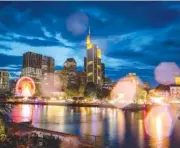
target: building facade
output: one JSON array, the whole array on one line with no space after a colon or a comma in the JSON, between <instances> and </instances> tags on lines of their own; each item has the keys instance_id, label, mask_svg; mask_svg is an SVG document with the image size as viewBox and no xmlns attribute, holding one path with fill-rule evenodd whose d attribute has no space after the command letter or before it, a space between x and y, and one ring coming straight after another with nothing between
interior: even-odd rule
<instances>
[{"instance_id":1,"label":"building facade","mask_svg":"<svg viewBox=\"0 0 180 148\"><path fill-rule=\"evenodd\" d=\"M86 84L86 73L83 71L78 71L77 73L79 86L82 85L80 86L85 86Z\"/></svg>"},{"instance_id":2,"label":"building facade","mask_svg":"<svg viewBox=\"0 0 180 148\"><path fill-rule=\"evenodd\" d=\"M27 52L23 54L23 67L22 71L21 76L28 76L38 81L44 74L50 73L54 73L54 64L55 66L54 59L52 57L44 56L43 55L31 52Z\"/></svg>"},{"instance_id":3,"label":"building facade","mask_svg":"<svg viewBox=\"0 0 180 148\"><path fill-rule=\"evenodd\" d=\"M170 86L170 92L171 100L174 99L179 99L180 101L180 86L176 85L172 86Z\"/></svg>"},{"instance_id":4,"label":"building facade","mask_svg":"<svg viewBox=\"0 0 180 148\"><path fill-rule=\"evenodd\" d=\"M104 85L105 81L105 64L103 63L101 63L101 67L102 75L102 82Z\"/></svg>"},{"instance_id":5,"label":"building facade","mask_svg":"<svg viewBox=\"0 0 180 148\"><path fill-rule=\"evenodd\" d=\"M86 47L87 51L86 62L86 69L87 79L87 83L90 82L92 82L97 85L102 85L102 79L101 62L101 49L99 49L97 45L92 43L91 40L90 35L90 31L89 29L89 33L86 39Z\"/></svg>"},{"instance_id":6,"label":"building facade","mask_svg":"<svg viewBox=\"0 0 180 148\"><path fill-rule=\"evenodd\" d=\"M68 83L68 85L72 85L73 84L77 85L78 83L77 70L76 72L77 66L77 64L74 58L68 58L64 63L64 70L67 71Z\"/></svg>"},{"instance_id":7,"label":"building facade","mask_svg":"<svg viewBox=\"0 0 180 148\"><path fill-rule=\"evenodd\" d=\"M10 80L9 83L9 89L11 93L11 94L15 95L16 91L16 86L17 80Z\"/></svg>"},{"instance_id":8,"label":"building facade","mask_svg":"<svg viewBox=\"0 0 180 148\"><path fill-rule=\"evenodd\" d=\"M144 82L144 87L143 85L144 89L149 90L150 88L150 86L148 82Z\"/></svg>"},{"instance_id":9,"label":"building facade","mask_svg":"<svg viewBox=\"0 0 180 148\"><path fill-rule=\"evenodd\" d=\"M2 70L0 70L0 92L7 92L9 89L9 75L8 71Z\"/></svg>"},{"instance_id":10,"label":"building facade","mask_svg":"<svg viewBox=\"0 0 180 148\"><path fill-rule=\"evenodd\" d=\"M86 62L86 57L84 57L84 72L86 72L86 68L87 62L86 64L87 60Z\"/></svg>"},{"instance_id":11,"label":"building facade","mask_svg":"<svg viewBox=\"0 0 180 148\"><path fill-rule=\"evenodd\" d=\"M105 88L111 90L113 88L112 81L109 77L105 77L104 79L103 88Z\"/></svg>"},{"instance_id":12,"label":"building facade","mask_svg":"<svg viewBox=\"0 0 180 148\"><path fill-rule=\"evenodd\" d=\"M170 92L171 100L179 100L180 102L180 76L176 76L174 79L175 80L175 84L170 86Z\"/></svg>"}]
</instances>

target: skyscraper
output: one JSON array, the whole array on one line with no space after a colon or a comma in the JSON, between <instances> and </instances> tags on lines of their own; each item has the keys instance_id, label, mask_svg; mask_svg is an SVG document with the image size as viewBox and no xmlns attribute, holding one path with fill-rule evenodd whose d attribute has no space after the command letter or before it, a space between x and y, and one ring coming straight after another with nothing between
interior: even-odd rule
<instances>
[{"instance_id":1,"label":"skyscraper","mask_svg":"<svg viewBox=\"0 0 180 148\"><path fill-rule=\"evenodd\" d=\"M104 85L105 79L105 64L103 63L101 63L101 67L102 75L102 82Z\"/></svg>"},{"instance_id":2,"label":"skyscraper","mask_svg":"<svg viewBox=\"0 0 180 148\"><path fill-rule=\"evenodd\" d=\"M89 31L88 35L86 39L86 47L87 51L86 64L87 83L89 82L93 82L94 84L101 85L102 83L102 79L101 62L101 49L99 49L97 45L92 43L91 41L90 32L90 28Z\"/></svg>"},{"instance_id":3,"label":"skyscraper","mask_svg":"<svg viewBox=\"0 0 180 148\"><path fill-rule=\"evenodd\" d=\"M9 89L9 75L8 71L2 70L0 70L0 93L5 92L7 92Z\"/></svg>"},{"instance_id":4,"label":"skyscraper","mask_svg":"<svg viewBox=\"0 0 180 148\"><path fill-rule=\"evenodd\" d=\"M84 57L84 72L86 72L86 57Z\"/></svg>"},{"instance_id":5,"label":"skyscraper","mask_svg":"<svg viewBox=\"0 0 180 148\"><path fill-rule=\"evenodd\" d=\"M64 63L64 70L66 70L68 74L68 85L76 84L75 85L79 82L77 82L78 80L76 71L77 65L77 64L74 58L68 58Z\"/></svg>"},{"instance_id":6,"label":"skyscraper","mask_svg":"<svg viewBox=\"0 0 180 148\"><path fill-rule=\"evenodd\" d=\"M52 57L44 56L43 55L31 52L27 52L23 54L23 67L21 75L24 76L28 76L34 78L35 80L39 80L43 75L49 73L53 73L54 71L54 59Z\"/></svg>"}]
</instances>

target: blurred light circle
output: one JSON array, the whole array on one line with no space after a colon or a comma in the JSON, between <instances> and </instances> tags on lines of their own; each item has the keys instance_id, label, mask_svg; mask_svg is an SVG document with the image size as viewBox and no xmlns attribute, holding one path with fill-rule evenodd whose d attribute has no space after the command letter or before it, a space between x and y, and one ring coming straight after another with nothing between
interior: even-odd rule
<instances>
[{"instance_id":1,"label":"blurred light circle","mask_svg":"<svg viewBox=\"0 0 180 148\"><path fill-rule=\"evenodd\" d=\"M76 14L71 14L73 15L69 16L66 22L66 24L67 30L71 32L72 34L76 35L80 35L86 32L89 22L89 20L87 16L88 15L86 15L83 13L74 13Z\"/></svg>"},{"instance_id":2,"label":"blurred light circle","mask_svg":"<svg viewBox=\"0 0 180 148\"><path fill-rule=\"evenodd\" d=\"M25 89L28 89L28 93L31 93L27 95L30 96L34 95L36 87L35 83L33 79L29 77L22 77L17 81L16 88L16 94L22 96L26 97L23 92L25 91ZM27 85L27 88L26 87Z\"/></svg>"},{"instance_id":3,"label":"blurred light circle","mask_svg":"<svg viewBox=\"0 0 180 148\"><path fill-rule=\"evenodd\" d=\"M158 138L169 137L171 135L173 127L173 118L170 110L168 106L156 106L158 107L153 107L148 113L145 119L145 127L146 133L150 136L154 138Z\"/></svg>"},{"instance_id":4,"label":"blurred light circle","mask_svg":"<svg viewBox=\"0 0 180 148\"><path fill-rule=\"evenodd\" d=\"M120 79L119 81L115 86L111 92L111 99L114 105L121 108L121 107L125 107L126 105L130 104L134 101L136 93L136 88L137 82L136 84L136 79L127 77Z\"/></svg>"},{"instance_id":5,"label":"blurred light circle","mask_svg":"<svg viewBox=\"0 0 180 148\"><path fill-rule=\"evenodd\" d=\"M174 82L175 76L176 76L180 75L180 68L175 64L177 63L171 62L163 62L159 64L155 69L155 78L158 83L166 85L173 84L174 84Z\"/></svg>"}]
</instances>

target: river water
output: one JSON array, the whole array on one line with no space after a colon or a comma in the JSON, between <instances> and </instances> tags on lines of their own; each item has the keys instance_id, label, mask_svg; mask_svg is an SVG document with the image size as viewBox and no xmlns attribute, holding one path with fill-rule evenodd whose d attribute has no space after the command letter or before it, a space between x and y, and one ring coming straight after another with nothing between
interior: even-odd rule
<instances>
[{"instance_id":1,"label":"river water","mask_svg":"<svg viewBox=\"0 0 180 148\"><path fill-rule=\"evenodd\" d=\"M163 126L165 120L157 119L157 121L153 121L151 125L147 127L145 120L147 116L147 112L145 111L134 112L126 111L122 111L118 109L105 108L87 107L76 107L41 105L15 105L12 111L11 116L14 122L29 121L31 118L34 126L51 130L73 134L82 137L87 137L92 140L95 140L90 136L85 135L93 135L97 136L96 141L97 145L105 145L102 147L112 148L116 148L120 147L125 148L171 148L180 148L180 120L176 120L171 124L173 124L172 128L168 134L164 135L162 133L171 127L167 124ZM148 132L147 128L148 129L155 132ZM166 124L167 123L171 122L166 120Z\"/></svg>"}]
</instances>

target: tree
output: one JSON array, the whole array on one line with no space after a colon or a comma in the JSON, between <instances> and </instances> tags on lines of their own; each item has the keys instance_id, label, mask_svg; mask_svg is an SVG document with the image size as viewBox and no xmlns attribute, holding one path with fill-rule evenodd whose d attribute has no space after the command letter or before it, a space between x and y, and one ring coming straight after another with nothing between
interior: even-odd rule
<instances>
[{"instance_id":1,"label":"tree","mask_svg":"<svg viewBox=\"0 0 180 148\"><path fill-rule=\"evenodd\" d=\"M97 95L98 99L101 99L105 98L109 96L110 92L108 89L104 88L100 89L97 89Z\"/></svg>"},{"instance_id":2,"label":"tree","mask_svg":"<svg viewBox=\"0 0 180 148\"><path fill-rule=\"evenodd\" d=\"M84 85L80 85L79 90L78 91L80 96L84 96L84 95L85 86Z\"/></svg>"},{"instance_id":3,"label":"tree","mask_svg":"<svg viewBox=\"0 0 180 148\"><path fill-rule=\"evenodd\" d=\"M96 92L97 88L96 85L92 82L91 82L87 83L87 84L84 91L84 96L87 97L91 98L96 97Z\"/></svg>"},{"instance_id":4,"label":"tree","mask_svg":"<svg viewBox=\"0 0 180 148\"><path fill-rule=\"evenodd\" d=\"M144 104L147 100L147 91L144 89L140 87L138 87L137 90L136 98L135 102L137 103L144 102Z\"/></svg>"},{"instance_id":5,"label":"tree","mask_svg":"<svg viewBox=\"0 0 180 148\"><path fill-rule=\"evenodd\" d=\"M68 84L68 85L65 92L66 92L67 96L69 97L73 97L78 96L79 92L78 91L79 87L78 89L78 85L74 84Z\"/></svg>"},{"instance_id":6,"label":"tree","mask_svg":"<svg viewBox=\"0 0 180 148\"><path fill-rule=\"evenodd\" d=\"M0 104L0 119L2 119L4 121L8 121L10 117L8 116L10 115L8 115L11 110L12 106L13 105L7 104Z\"/></svg>"},{"instance_id":7,"label":"tree","mask_svg":"<svg viewBox=\"0 0 180 148\"><path fill-rule=\"evenodd\" d=\"M35 94L33 95L37 96L41 96L41 91L40 84L36 84L36 87Z\"/></svg>"}]
</instances>

